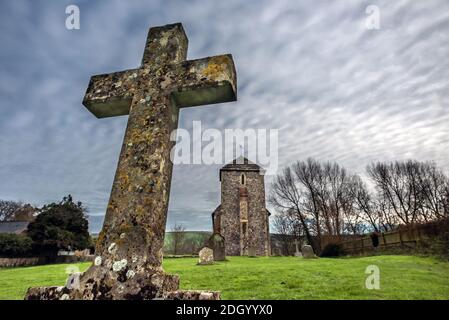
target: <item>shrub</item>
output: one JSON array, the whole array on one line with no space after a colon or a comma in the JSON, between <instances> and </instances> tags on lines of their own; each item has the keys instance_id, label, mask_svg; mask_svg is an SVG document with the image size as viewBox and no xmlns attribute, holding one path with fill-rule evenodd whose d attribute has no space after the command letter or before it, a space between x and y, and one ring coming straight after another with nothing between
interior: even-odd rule
<instances>
[{"instance_id":1,"label":"shrub","mask_svg":"<svg viewBox=\"0 0 449 320\"><path fill-rule=\"evenodd\" d=\"M421 251L426 254L429 254L438 256L444 259L449 260L449 230L438 235L432 237L430 241L427 241L427 243L421 243L420 250Z\"/></svg>"},{"instance_id":2,"label":"shrub","mask_svg":"<svg viewBox=\"0 0 449 320\"><path fill-rule=\"evenodd\" d=\"M342 256L346 254L341 244L337 243L330 243L325 246L320 255L322 257L335 257Z\"/></svg>"},{"instance_id":3,"label":"shrub","mask_svg":"<svg viewBox=\"0 0 449 320\"><path fill-rule=\"evenodd\" d=\"M30 255L32 251L32 241L29 237L21 235L11 234L0 234L0 256L9 257L21 257Z\"/></svg>"},{"instance_id":4,"label":"shrub","mask_svg":"<svg viewBox=\"0 0 449 320\"><path fill-rule=\"evenodd\" d=\"M61 203L54 203L44 206L35 220L28 225L28 234L34 243L35 250L42 255L55 256L60 249L82 250L91 247L92 243L88 231L88 221L85 215L85 209L80 202L74 203L70 195L64 198Z\"/></svg>"}]
</instances>

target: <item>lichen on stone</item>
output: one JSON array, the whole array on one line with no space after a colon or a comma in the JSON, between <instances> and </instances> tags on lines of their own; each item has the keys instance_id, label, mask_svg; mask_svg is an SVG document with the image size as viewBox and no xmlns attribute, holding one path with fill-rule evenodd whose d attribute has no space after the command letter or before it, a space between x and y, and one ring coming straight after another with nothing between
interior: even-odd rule
<instances>
[{"instance_id":1,"label":"lichen on stone","mask_svg":"<svg viewBox=\"0 0 449 320\"><path fill-rule=\"evenodd\" d=\"M97 256L94 261L94 265L97 266L101 266L102 262L102 258L101 256Z\"/></svg>"},{"instance_id":2,"label":"lichen on stone","mask_svg":"<svg viewBox=\"0 0 449 320\"><path fill-rule=\"evenodd\" d=\"M136 273L132 270L128 270L126 274L126 277L129 279L133 278L135 274Z\"/></svg>"},{"instance_id":3,"label":"lichen on stone","mask_svg":"<svg viewBox=\"0 0 449 320\"><path fill-rule=\"evenodd\" d=\"M114 262L113 266L112 267L112 268L114 272L118 272L122 270L122 269L126 267L127 263L127 261L126 259L122 259L122 260Z\"/></svg>"},{"instance_id":4,"label":"lichen on stone","mask_svg":"<svg viewBox=\"0 0 449 320\"><path fill-rule=\"evenodd\" d=\"M220 56L214 57L211 57L209 60L206 67L201 72L202 75L211 79L214 80L222 79L223 78L223 74L226 70L229 63L230 62L228 56L224 55Z\"/></svg>"},{"instance_id":5,"label":"lichen on stone","mask_svg":"<svg viewBox=\"0 0 449 320\"><path fill-rule=\"evenodd\" d=\"M117 250L117 246L116 243L111 243L108 248L108 252L111 254L115 254Z\"/></svg>"},{"instance_id":6,"label":"lichen on stone","mask_svg":"<svg viewBox=\"0 0 449 320\"><path fill-rule=\"evenodd\" d=\"M63 294L60 298L59 300L70 300L70 298L69 294Z\"/></svg>"}]
</instances>

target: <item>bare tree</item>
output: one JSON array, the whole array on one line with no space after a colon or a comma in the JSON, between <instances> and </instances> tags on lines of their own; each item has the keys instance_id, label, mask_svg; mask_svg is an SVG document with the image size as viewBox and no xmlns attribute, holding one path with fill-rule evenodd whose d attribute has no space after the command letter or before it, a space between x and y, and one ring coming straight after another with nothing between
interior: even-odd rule
<instances>
[{"instance_id":1,"label":"bare tree","mask_svg":"<svg viewBox=\"0 0 449 320\"><path fill-rule=\"evenodd\" d=\"M343 215L343 233L356 234L363 234L367 229L364 217L364 211L359 209L357 197L361 192L358 189L362 187L360 183L362 181L358 175L351 175L348 179L344 186L346 188L342 194L341 208ZM366 189L363 190L367 191Z\"/></svg>"},{"instance_id":2,"label":"bare tree","mask_svg":"<svg viewBox=\"0 0 449 320\"><path fill-rule=\"evenodd\" d=\"M325 236L335 236L340 239L343 234L361 234L371 230L378 232L391 230L401 224L419 223L442 218L449 216L449 184L448 177L433 163L427 162L409 161L386 163L374 163L367 167L368 175L374 183L375 192L371 192L366 184L358 175L350 173L338 164L330 162L322 163L311 158L304 161L299 161L283 170L276 178L272 185L269 201L282 212L288 212L294 218L290 221L281 216L274 222L284 228L288 228L282 224L296 222L300 225L305 236L316 252L320 252L321 239Z\"/></svg>"},{"instance_id":3,"label":"bare tree","mask_svg":"<svg viewBox=\"0 0 449 320\"><path fill-rule=\"evenodd\" d=\"M368 174L375 184L380 198L388 202L383 204L388 207L388 211L384 211L385 217L391 222L408 224L429 221L433 219L437 219L447 216L447 187L448 183L447 178L441 170L433 163L409 160L402 162L398 161L390 163L378 163L372 164L367 167ZM388 216L393 214L395 217Z\"/></svg>"},{"instance_id":4,"label":"bare tree","mask_svg":"<svg viewBox=\"0 0 449 320\"><path fill-rule=\"evenodd\" d=\"M293 244L294 246L295 241L300 241L301 235L301 227L298 223L294 216L294 210L287 210L276 214L273 218L273 225L274 229L277 233L282 246L282 251L284 255L292 255L294 249Z\"/></svg>"},{"instance_id":5,"label":"bare tree","mask_svg":"<svg viewBox=\"0 0 449 320\"><path fill-rule=\"evenodd\" d=\"M418 188L413 177L414 168L411 162L404 163L396 162L387 164L378 162L367 167L367 172L375 184L378 190L391 206L393 212L403 223L407 224L415 222L418 213L419 203L421 203L421 199L416 192Z\"/></svg>"},{"instance_id":6,"label":"bare tree","mask_svg":"<svg viewBox=\"0 0 449 320\"><path fill-rule=\"evenodd\" d=\"M300 223L308 241L314 248L315 252L321 252L321 238L323 234L340 236L348 226L354 233L361 219L356 210L354 197L351 191L351 183L352 175L348 174L346 170L337 164L329 162L322 164L312 158L305 161L297 161L291 168L284 169L283 173L277 177L271 189L270 203L283 210L287 210L294 213ZM345 220L350 218L351 224L346 225ZM316 235L316 242L311 236Z\"/></svg>"},{"instance_id":7,"label":"bare tree","mask_svg":"<svg viewBox=\"0 0 449 320\"><path fill-rule=\"evenodd\" d=\"M347 174L345 169L341 167L336 163L328 163L330 162L324 164L325 183L322 188L326 191L323 194L323 209L327 222L328 233L335 235L340 236L342 232L343 220L342 213L343 203L347 195L345 191L348 191L347 185L349 176Z\"/></svg>"},{"instance_id":8,"label":"bare tree","mask_svg":"<svg viewBox=\"0 0 449 320\"><path fill-rule=\"evenodd\" d=\"M379 213L379 219L380 231L386 232L395 228L400 223L397 217L392 212L392 206L384 194L381 193L376 195L376 207Z\"/></svg>"},{"instance_id":9,"label":"bare tree","mask_svg":"<svg viewBox=\"0 0 449 320\"><path fill-rule=\"evenodd\" d=\"M368 188L364 181L358 176L354 176L351 182L350 192L353 198L355 203L356 209L360 215L362 220L370 225L374 231L379 232L381 228L380 224L381 216L378 205L372 195L368 190Z\"/></svg>"},{"instance_id":10,"label":"bare tree","mask_svg":"<svg viewBox=\"0 0 449 320\"><path fill-rule=\"evenodd\" d=\"M185 227L180 224L176 224L172 227L171 231L172 235L172 242L173 254L175 255L179 254L180 250L182 247L186 235L185 232Z\"/></svg>"},{"instance_id":11,"label":"bare tree","mask_svg":"<svg viewBox=\"0 0 449 320\"><path fill-rule=\"evenodd\" d=\"M268 201L280 211L288 211L297 218L301 225L307 240L309 244L311 244L315 252L319 252L316 244L313 240L308 218L306 214L302 209L302 204L304 200L304 197L302 193L301 187L290 167L286 167L275 179L271 186L271 192Z\"/></svg>"},{"instance_id":12,"label":"bare tree","mask_svg":"<svg viewBox=\"0 0 449 320\"><path fill-rule=\"evenodd\" d=\"M446 217L449 216L449 181L447 181L444 189L443 196L443 207L444 213Z\"/></svg>"},{"instance_id":13,"label":"bare tree","mask_svg":"<svg viewBox=\"0 0 449 320\"><path fill-rule=\"evenodd\" d=\"M418 182L420 186L420 191L424 199L423 206L421 214L423 219L427 221L434 219L439 219L448 216L447 206L446 206L448 179L442 171L433 163L418 163Z\"/></svg>"},{"instance_id":14,"label":"bare tree","mask_svg":"<svg viewBox=\"0 0 449 320\"><path fill-rule=\"evenodd\" d=\"M2 200L0 200L0 221L10 221L14 220L14 215L16 211L24 205L20 202Z\"/></svg>"},{"instance_id":15,"label":"bare tree","mask_svg":"<svg viewBox=\"0 0 449 320\"><path fill-rule=\"evenodd\" d=\"M313 159L309 159L305 162L299 162L295 165L297 176L299 180L305 188L307 197L310 205L304 207L311 208L316 232L319 240L323 232L328 235L340 235L346 230L345 218L351 218L352 224L352 231L357 224L359 219L354 203L355 201L352 191L352 183L353 175L347 173L346 169L335 163L329 162L322 164Z\"/></svg>"},{"instance_id":16,"label":"bare tree","mask_svg":"<svg viewBox=\"0 0 449 320\"><path fill-rule=\"evenodd\" d=\"M321 210L320 199L318 194L320 189L321 182L323 181L323 175L320 163L313 159L309 158L306 162L296 162L293 166L296 177L302 185L304 189L303 195L304 193L303 207L304 211L308 211L313 218L313 223L317 238L318 238L318 246L320 246L321 234ZM322 248L318 248L319 251Z\"/></svg>"}]
</instances>

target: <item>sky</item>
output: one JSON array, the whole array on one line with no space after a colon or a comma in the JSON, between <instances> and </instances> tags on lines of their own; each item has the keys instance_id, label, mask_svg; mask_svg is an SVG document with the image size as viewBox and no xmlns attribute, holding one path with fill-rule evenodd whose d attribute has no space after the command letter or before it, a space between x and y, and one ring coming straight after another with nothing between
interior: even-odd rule
<instances>
[{"instance_id":1,"label":"sky","mask_svg":"<svg viewBox=\"0 0 449 320\"><path fill-rule=\"evenodd\" d=\"M374 161L387 161L413 158L422 161L434 161L445 170L449 170L449 6L448 0L346 1L293 0L259 1L136 1L46 1L0 0L0 188L0 199L23 201L38 206L61 199L69 193L88 207L91 231L97 232L101 229L128 117L96 119L81 103L91 75L124 70L139 67L149 27L181 22L189 39L188 60L231 52L235 61L238 79L238 102L182 109L178 126L191 131L193 121L201 121L203 128L228 129L277 129L279 136L279 168L309 157L324 161L336 161L351 171L364 175L366 165ZM167 228L180 223L188 230L211 230L210 214L220 202L219 165L175 165L173 173ZM73 4L80 8L80 30L68 30L65 25L67 6ZM366 23L371 16L365 9L374 4L379 10L379 29L367 28ZM266 176L267 193L273 176Z\"/></svg>"}]
</instances>

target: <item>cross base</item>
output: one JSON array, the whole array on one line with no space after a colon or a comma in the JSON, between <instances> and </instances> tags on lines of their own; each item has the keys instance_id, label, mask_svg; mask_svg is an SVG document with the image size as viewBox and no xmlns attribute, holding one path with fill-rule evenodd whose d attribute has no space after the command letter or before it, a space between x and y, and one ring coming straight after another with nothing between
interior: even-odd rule
<instances>
[{"instance_id":1,"label":"cross base","mask_svg":"<svg viewBox=\"0 0 449 320\"><path fill-rule=\"evenodd\" d=\"M29 288L25 296L25 300L220 300L220 292L212 291L185 290L178 290L179 286L179 277L176 275L169 275L162 271L151 270L139 275L136 275L131 279L121 282L112 278L110 271L106 271L102 268L92 267L83 274L80 273L70 277L66 286L39 287Z\"/></svg>"}]
</instances>

